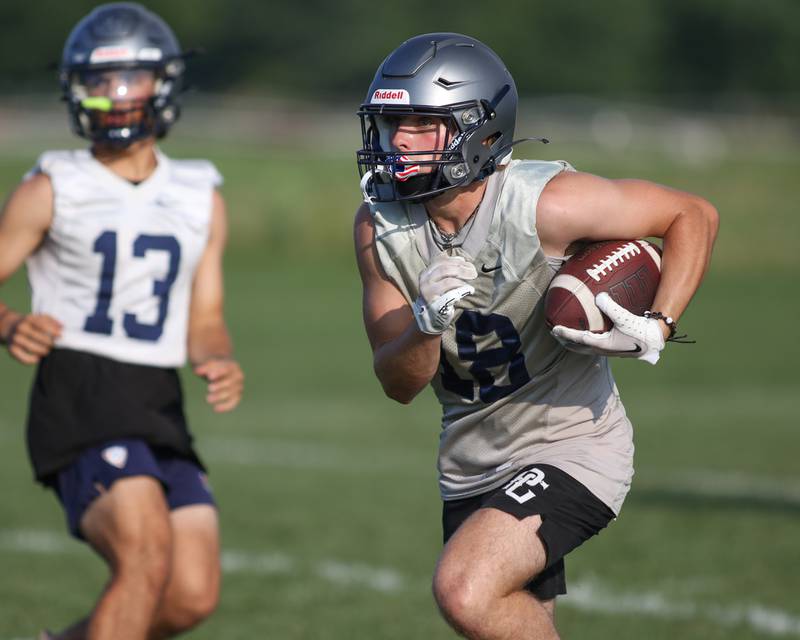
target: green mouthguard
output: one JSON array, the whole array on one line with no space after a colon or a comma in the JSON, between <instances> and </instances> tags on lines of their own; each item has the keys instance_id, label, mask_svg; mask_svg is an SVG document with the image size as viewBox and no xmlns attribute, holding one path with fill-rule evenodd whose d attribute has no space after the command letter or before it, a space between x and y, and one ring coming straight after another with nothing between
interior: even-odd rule
<instances>
[{"instance_id":1,"label":"green mouthguard","mask_svg":"<svg viewBox=\"0 0 800 640\"><path fill-rule=\"evenodd\" d=\"M106 97L89 97L81 100L81 106L87 109L97 110L107 112L112 110L113 103L111 99Z\"/></svg>"}]
</instances>

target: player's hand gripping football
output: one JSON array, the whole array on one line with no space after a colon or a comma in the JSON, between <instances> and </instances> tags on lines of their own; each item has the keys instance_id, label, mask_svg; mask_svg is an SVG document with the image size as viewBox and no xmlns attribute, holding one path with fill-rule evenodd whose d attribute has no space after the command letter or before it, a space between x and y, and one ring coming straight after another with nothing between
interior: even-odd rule
<instances>
[{"instance_id":1,"label":"player's hand gripping football","mask_svg":"<svg viewBox=\"0 0 800 640\"><path fill-rule=\"evenodd\" d=\"M429 266L419 276L420 294L413 306L413 312L420 330L427 334L438 335L444 332L453 320L455 303L468 295L474 293L474 288L466 282L477 278L477 271L473 265L460 256L452 256L443 251L433 258Z\"/></svg>"},{"instance_id":2,"label":"player's hand gripping football","mask_svg":"<svg viewBox=\"0 0 800 640\"><path fill-rule=\"evenodd\" d=\"M596 305L613 323L611 330L603 333L596 333L559 326L553 328L552 333L566 348L576 352L619 357L634 357L656 365L665 344L662 328L658 320L633 314L615 302L608 293L599 293L595 299Z\"/></svg>"},{"instance_id":3,"label":"player's hand gripping football","mask_svg":"<svg viewBox=\"0 0 800 640\"><path fill-rule=\"evenodd\" d=\"M62 324L47 314L33 314L23 315L7 310L0 318L0 342L6 345L11 356L21 363L31 365L37 363L51 351L57 338L61 336Z\"/></svg>"},{"instance_id":4,"label":"player's hand gripping football","mask_svg":"<svg viewBox=\"0 0 800 640\"><path fill-rule=\"evenodd\" d=\"M238 362L230 358L212 358L194 367L194 373L207 381L208 385L206 400L212 407L215 412L226 412L235 408L240 403L244 385L244 375Z\"/></svg>"}]
</instances>

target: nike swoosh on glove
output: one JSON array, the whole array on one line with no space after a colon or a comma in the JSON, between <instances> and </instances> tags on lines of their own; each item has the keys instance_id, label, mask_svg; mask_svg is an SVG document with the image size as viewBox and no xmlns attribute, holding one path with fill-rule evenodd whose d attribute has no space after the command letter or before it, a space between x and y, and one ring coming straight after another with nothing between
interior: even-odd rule
<instances>
[{"instance_id":1,"label":"nike swoosh on glove","mask_svg":"<svg viewBox=\"0 0 800 640\"><path fill-rule=\"evenodd\" d=\"M618 357L632 357L643 360L654 365L658 362L665 343L661 327L658 320L635 315L615 302L608 293L603 292L596 296L595 301L598 308L612 321L613 325L610 331L602 333L572 329L564 326L555 326L550 333L566 348L579 353Z\"/></svg>"}]
</instances>

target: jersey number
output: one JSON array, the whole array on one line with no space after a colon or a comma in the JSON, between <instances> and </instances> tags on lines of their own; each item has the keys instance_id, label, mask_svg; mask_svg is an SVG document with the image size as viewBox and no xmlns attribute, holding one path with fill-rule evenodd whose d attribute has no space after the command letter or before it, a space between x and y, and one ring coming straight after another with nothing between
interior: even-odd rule
<instances>
[{"instance_id":1,"label":"jersey number","mask_svg":"<svg viewBox=\"0 0 800 640\"><path fill-rule=\"evenodd\" d=\"M168 310L170 290L177 276L181 254L179 242L172 236L163 236L142 234L135 239L133 247L133 256L140 258L150 251L163 251L169 255L169 266L165 279L153 281L153 295L159 299L159 312L155 324L147 324L140 322L134 314L125 313L123 317L123 327L127 336L134 339L149 341L156 341L161 337ZM93 314L86 319L84 330L88 332L108 335L112 333L113 321L109 314L116 268L117 242L117 233L113 231L105 231L98 236L93 246L94 252L102 255L102 262L99 287L96 306Z\"/></svg>"},{"instance_id":2,"label":"jersey number","mask_svg":"<svg viewBox=\"0 0 800 640\"><path fill-rule=\"evenodd\" d=\"M459 359L472 363L469 368L474 380L460 378L442 351L441 358L443 387L469 400L475 400L475 383L477 382L479 399L485 403L491 403L504 397L523 386L531 379L524 362L524 355L520 353L521 343L520 336L509 318L495 313L485 316L473 310L464 310L456 322L456 339ZM501 342L499 347L478 351L474 336L481 336L495 333ZM491 370L505 366L509 384L497 386L496 379Z\"/></svg>"}]
</instances>

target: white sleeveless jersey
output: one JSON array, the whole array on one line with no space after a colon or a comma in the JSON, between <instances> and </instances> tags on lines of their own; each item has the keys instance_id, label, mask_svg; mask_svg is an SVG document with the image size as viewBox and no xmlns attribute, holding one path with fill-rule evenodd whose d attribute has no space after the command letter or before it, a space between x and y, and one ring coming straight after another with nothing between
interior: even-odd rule
<instances>
[{"instance_id":1,"label":"white sleeveless jersey","mask_svg":"<svg viewBox=\"0 0 800 640\"><path fill-rule=\"evenodd\" d=\"M552 337L544 322L544 294L561 261L547 261L535 229L538 198L549 180L571 166L564 162L513 161L489 177L483 201L474 217L453 242L452 252L473 263L479 275L472 283L477 291L457 304L455 322L443 333L440 369L431 383L443 408L439 456L440 488L444 500L473 496L499 487L523 466L549 463L574 476L617 514L629 488L632 475L632 431L605 358L580 355L563 349ZM418 276L441 249L423 206L398 203L375 203L370 206L375 224L378 256L384 270L410 303L419 295Z\"/></svg>"},{"instance_id":2,"label":"white sleeveless jersey","mask_svg":"<svg viewBox=\"0 0 800 640\"><path fill-rule=\"evenodd\" d=\"M124 362L163 367L179 367L186 361L188 316L194 270L206 246L210 225L213 191L221 182L221 176L209 161L171 160L157 151L158 166L149 178L136 186L110 171L85 150L45 152L29 175L39 172L49 175L54 193L53 220L42 246L26 260L34 313L50 314L65 326L55 346L83 351Z\"/></svg>"}]
</instances>

